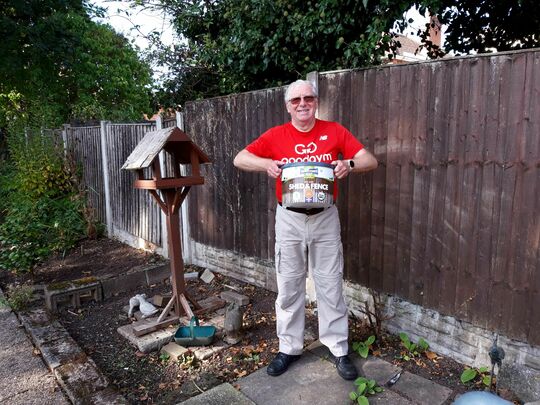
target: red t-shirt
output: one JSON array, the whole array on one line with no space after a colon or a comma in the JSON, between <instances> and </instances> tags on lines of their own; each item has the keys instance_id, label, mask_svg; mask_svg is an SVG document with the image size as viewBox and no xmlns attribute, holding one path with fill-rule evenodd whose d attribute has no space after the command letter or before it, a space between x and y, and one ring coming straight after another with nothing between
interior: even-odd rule
<instances>
[{"instance_id":1,"label":"red t-shirt","mask_svg":"<svg viewBox=\"0 0 540 405\"><path fill-rule=\"evenodd\" d=\"M313 128L308 132L298 131L291 122L271 128L246 147L249 152L261 157L279 161L283 163L312 162L330 163L338 159L340 153L344 159L350 159L364 147L346 128L335 122L325 121L317 119ZM276 178L276 197L280 203L282 199L282 185L281 178ZM337 181L334 181L334 200L337 200Z\"/></svg>"}]
</instances>

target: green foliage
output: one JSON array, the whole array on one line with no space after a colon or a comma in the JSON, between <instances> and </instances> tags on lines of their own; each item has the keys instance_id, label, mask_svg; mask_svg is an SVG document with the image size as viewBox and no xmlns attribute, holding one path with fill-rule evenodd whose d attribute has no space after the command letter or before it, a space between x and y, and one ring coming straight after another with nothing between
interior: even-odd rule
<instances>
[{"instance_id":1,"label":"green foliage","mask_svg":"<svg viewBox=\"0 0 540 405\"><path fill-rule=\"evenodd\" d=\"M429 344L422 338L419 339L418 343L412 343L407 334L401 331L399 334L402 346L405 348L405 352L401 356L405 361L409 361L410 359L418 356L422 353L429 349Z\"/></svg>"},{"instance_id":2,"label":"green foliage","mask_svg":"<svg viewBox=\"0 0 540 405\"><path fill-rule=\"evenodd\" d=\"M0 305L7 305L15 311L20 311L26 309L33 297L33 287L29 285L18 285L9 288L6 299L0 299Z\"/></svg>"},{"instance_id":3,"label":"green foliage","mask_svg":"<svg viewBox=\"0 0 540 405\"><path fill-rule=\"evenodd\" d=\"M179 364L180 368L185 369L187 369L192 368L197 366L197 360L193 352L189 351L188 351L181 354L178 359Z\"/></svg>"},{"instance_id":4,"label":"green foliage","mask_svg":"<svg viewBox=\"0 0 540 405\"><path fill-rule=\"evenodd\" d=\"M352 347L354 351L355 351L363 358L367 358L372 344L374 343L376 339L374 335L370 335L365 341L355 342L354 341Z\"/></svg>"},{"instance_id":5,"label":"green foliage","mask_svg":"<svg viewBox=\"0 0 540 405\"><path fill-rule=\"evenodd\" d=\"M73 246L84 234L84 220L80 212L81 206L81 201L67 196L59 196L54 198L44 195L33 201L20 192L12 196L12 201L6 212L4 220L0 225L0 269L9 271L20 272L30 271L35 264L43 260L55 251L64 251Z\"/></svg>"},{"instance_id":6,"label":"green foliage","mask_svg":"<svg viewBox=\"0 0 540 405\"><path fill-rule=\"evenodd\" d=\"M0 222L0 269L15 272L26 272L31 270L35 264L45 259L52 253L68 249L84 236L85 224L83 215L84 209L84 202L77 190L76 177L61 149L50 134L35 134L30 131L11 134L8 140L11 159L4 163L0 178L2 200Z\"/></svg>"},{"instance_id":7,"label":"green foliage","mask_svg":"<svg viewBox=\"0 0 540 405\"><path fill-rule=\"evenodd\" d=\"M487 387L491 387L491 376L488 370L488 367L482 367L478 368L466 368L463 372L460 377L461 383L466 384L472 382L476 383L480 383Z\"/></svg>"},{"instance_id":8,"label":"green foliage","mask_svg":"<svg viewBox=\"0 0 540 405\"><path fill-rule=\"evenodd\" d=\"M363 377L358 377L354 382L355 387L356 385L356 390L349 393L349 398L360 405L368 405L369 403L368 396L374 395L383 391L383 388L376 384L375 380L370 380Z\"/></svg>"},{"instance_id":9,"label":"green foliage","mask_svg":"<svg viewBox=\"0 0 540 405\"><path fill-rule=\"evenodd\" d=\"M111 27L91 21L90 14L97 12L81 0L31 0L27 1L5 0L0 10L0 53L2 57L0 68L0 128L16 126L56 127L70 120L107 119L139 119L149 107L150 68L139 59L136 50L121 36L113 31Z\"/></svg>"},{"instance_id":10,"label":"green foliage","mask_svg":"<svg viewBox=\"0 0 540 405\"><path fill-rule=\"evenodd\" d=\"M58 195L65 195L75 191L75 180L64 158L61 140L52 134L37 134L27 131L15 133L9 136L8 143L11 157L16 169L14 182L17 190L31 199L35 199L47 195L54 197Z\"/></svg>"},{"instance_id":11,"label":"green foliage","mask_svg":"<svg viewBox=\"0 0 540 405\"><path fill-rule=\"evenodd\" d=\"M160 62L169 64L173 76L164 85L169 91L176 90L178 97L177 102L198 97L205 97L279 85L305 76L308 72L363 67L380 63L387 51L395 50L397 46L389 32L395 22L410 7L410 1L384 0L361 2L349 0L342 1L332 0L230 0L202 3L192 0L160 0L156 2L137 0L136 4L160 8L172 15L177 34L186 40L185 44L177 45L172 49L162 49Z\"/></svg>"},{"instance_id":12,"label":"green foliage","mask_svg":"<svg viewBox=\"0 0 540 405\"><path fill-rule=\"evenodd\" d=\"M444 50L432 44L428 35L429 24L418 32L432 57L440 57L448 53L459 54L484 53L489 52L533 48L540 46L540 37L537 32L540 24L540 3L535 0L525 0L514 2L479 0L424 0L415 3L423 14L427 10L434 15L438 16L439 22L445 26ZM403 28L406 22L402 20L398 24Z\"/></svg>"},{"instance_id":13,"label":"green foliage","mask_svg":"<svg viewBox=\"0 0 540 405\"><path fill-rule=\"evenodd\" d=\"M171 16L178 36L186 41L168 48L161 45L157 34L153 56L157 63L167 65L171 73L164 83L159 96L166 105L181 103L187 100L281 85L301 77L314 70L323 71L371 66L381 63L387 51L394 52L399 45L390 31L393 27L404 32L408 22L403 13L415 5L423 15L428 10L437 15L446 28L444 49L439 49L428 35L430 23L418 30L430 57L437 58L449 52L458 53L487 52L494 48L503 50L539 47L540 3L533 0L514 2L495 2L484 0L424 0L420 1L392 0L353 1L349 0L229 0L201 2L193 0L131 0L134 5L159 9Z\"/></svg>"},{"instance_id":14,"label":"green foliage","mask_svg":"<svg viewBox=\"0 0 540 405\"><path fill-rule=\"evenodd\" d=\"M160 352L159 358L160 362L164 364L168 363L168 362L170 359L170 355L168 353L162 352L161 354Z\"/></svg>"}]
</instances>

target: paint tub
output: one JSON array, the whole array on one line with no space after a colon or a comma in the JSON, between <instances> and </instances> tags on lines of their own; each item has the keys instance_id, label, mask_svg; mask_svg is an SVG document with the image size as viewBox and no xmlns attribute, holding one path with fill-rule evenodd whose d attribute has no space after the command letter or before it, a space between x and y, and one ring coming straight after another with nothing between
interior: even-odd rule
<instances>
[{"instance_id":1,"label":"paint tub","mask_svg":"<svg viewBox=\"0 0 540 405\"><path fill-rule=\"evenodd\" d=\"M311 162L288 163L281 167L282 171L281 177L282 183L282 205L285 207L298 208L326 208L333 205L334 177L334 166L326 163Z\"/></svg>"}]
</instances>

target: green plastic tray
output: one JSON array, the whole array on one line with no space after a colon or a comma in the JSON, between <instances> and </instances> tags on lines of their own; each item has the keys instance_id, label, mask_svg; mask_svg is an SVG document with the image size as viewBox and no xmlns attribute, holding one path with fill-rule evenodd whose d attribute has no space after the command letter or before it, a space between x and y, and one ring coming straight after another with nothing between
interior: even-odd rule
<instances>
[{"instance_id":1,"label":"green plastic tray","mask_svg":"<svg viewBox=\"0 0 540 405\"><path fill-rule=\"evenodd\" d=\"M199 326L199 321L197 317L193 316L190 321L190 326L183 326L179 327L174 336L174 339L177 344L184 346L203 346L211 344L214 338L216 330L216 326Z\"/></svg>"}]
</instances>

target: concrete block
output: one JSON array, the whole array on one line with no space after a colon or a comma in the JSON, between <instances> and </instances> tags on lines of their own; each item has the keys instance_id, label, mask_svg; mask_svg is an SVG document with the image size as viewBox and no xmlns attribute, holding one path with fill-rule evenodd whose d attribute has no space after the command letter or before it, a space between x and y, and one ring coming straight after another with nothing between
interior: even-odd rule
<instances>
[{"instance_id":1,"label":"concrete block","mask_svg":"<svg viewBox=\"0 0 540 405\"><path fill-rule=\"evenodd\" d=\"M149 286L154 284L158 284L163 282L169 278L171 274L170 266L167 262L166 264L164 264L147 268L144 271L146 278L146 284Z\"/></svg>"},{"instance_id":2,"label":"concrete block","mask_svg":"<svg viewBox=\"0 0 540 405\"><path fill-rule=\"evenodd\" d=\"M116 390L109 386L102 390L98 391L89 397L89 404L96 405L128 405L129 403L124 397L119 394Z\"/></svg>"},{"instance_id":3,"label":"concrete block","mask_svg":"<svg viewBox=\"0 0 540 405\"><path fill-rule=\"evenodd\" d=\"M108 386L108 382L105 376L99 370L95 364L91 359L86 359L86 361L69 363L56 368L54 373L58 381L73 404L91 404L90 399L95 393L104 389Z\"/></svg>"},{"instance_id":4,"label":"concrete block","mask_svg":"<svg viewBox=\"0 0 540 405\"><path fill-rule=\"evenodd\" d=\"M218 341L209 346L200 346L191 348L191 350L195 356L199 360L204 360L230 346L223 341Z\"/></svg>"},{"instance_id":5,"label":"concrete block","mask_svg":"<svg viewBox=\"0 0 540 405\"><path fill-rule=\"evenodd\" d=\"M51 371L62 365L72 362L83 362L87 360L87 356L73 339L71 337L68 339L56 340L42 343L39 347L44 361Z\"/></svg>"},{"instance_id":6,"label":"concrete block","mask_svg":"<svg viewBox=\"0 0 540 405\"><path fill-rule=\"evenodd\" d=\"M235 303L239 305L240 306L246 305L250 302L249 298L245 295L232 291L223 291L220 295L221 299L229 303Z\"/></svg>"},{"instance_id":7,"label":"concrete block","mask_svg":"<svg viewBox=\"0 0 540 405\"><path fill-rule=\"evenodd\" d=\"M208 269L205 269L201 275L200 274L200 279L204 281L206 283L211 283L215 277L213 273Z\"/></svg>"},{"instance_id":8,"label":"concrete block","mask_svg":"<svg viewBox=\"0 0 540 405\"><path fill-rule=\"evenodd\" d=\"M164 295L158 294L152 297L150 301L154 306L161 307L165 307L171 298L172 296L169 294Z\"/></svg>"},{"instance_id":9,"label":"concrete block","mask_svg":"<svg viewBox=\"0 0 540 405\"><path fill-rule=\"evenodd\" d=\"M74 308L78 308L87 302L93 301L100 302L103 298L103 294L101 285L99 281L94 281L96 282L84 283L85 284L67 283L67 287L61 288L55 285L50 285L45 288L44 298L47 308L52 312L57 312L60 307L67 306Z\"/></svg>"},{"instance_id":10,"label":"concrete block","mask_svg":"<svg viewBox=\"0 0 540 405\"><path fill-rule=\"evenodd\" d=\"M117 329L118 333L127 339L129 343L138 348L138 350L144 353L149 353L153 351L159 350L164 346L171 341L178 327L169 327L138 337L133 332L134 325L139 325L143 322L151 322L147 320L143 320L132 324L122 326Z\"/></svg>"},{"instance_id":11,"label":"concrete block","mask_svg":"<svg viewBox=\"0 0 540 405\"><path fill-rule=\"evenodd\" d=\"M51 321L50 325L36 326L28 322L24 321L23 320L23 324L37 346L42 344L59 340L67 340L71 338L69 334L58 321Z\"/></svg>"},{"instance_id":12,"label":"concrete block","mask_svg":"<svg viewBox=\"0 0 540 405\"><path fill-rule=\"evenodd\" d=\"M137 289L142 286L145 286L147 278L145 273L141 271L135 271L122 274L116 277L113 277L101 280L102 287L103 291L103 296L108 299L118 293L126 291L132 291Z\"/></svg>"},{"instance_id":13,"label":"concrete block","mask_svg":"<svg viewBox=\"0 0 540 405\"><path fill-rule=\"evenodd\" d=\"M175 343L176 342L170 342L161 349L161 353L164 353L169 355L171 359L175 360L175 361L179 359L183 354L189 351L188 349Z\"/></svg>"}]
</instances>

